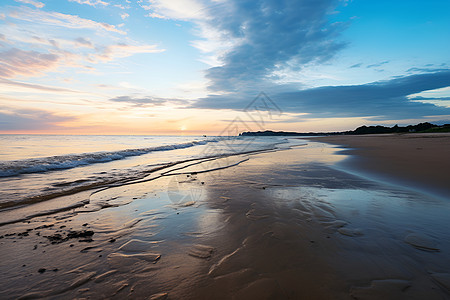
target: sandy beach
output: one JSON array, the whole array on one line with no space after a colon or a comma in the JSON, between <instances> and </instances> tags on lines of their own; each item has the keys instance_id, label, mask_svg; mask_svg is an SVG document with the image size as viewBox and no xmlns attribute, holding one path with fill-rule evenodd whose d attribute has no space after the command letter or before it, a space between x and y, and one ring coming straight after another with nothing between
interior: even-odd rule
<instances>
[{"instance_id":1,"label":"sandy beach","mask_svg":"<svg viewBox=\"0 0 450 300\"><path fill-rule=\"evenodd\" d=\"M349 148L343 152L355 156L350 159L345 161L346 166L356 170L362 174L410 187L420 188L450 198L449 176L450 164L450 134L446 133L429 134L412 133L414 134L395 134L373 135L345 136L333 136L313 138L311 140L334 144L340 147Z\"/></svg>"},{"instance_id":2,"label":"sandy beach","mask_svg":"<svg viewBox=\"0 0 450 300\"><path fill-rule=\"evenodd\" d=\"M141 180L94 191L77 196L87 198L84 206L0 226L0 248L2 259L0 277L0 299L64 298L97 299L429 299L448 299L450 295L450 242L447 229L450 203L444 199L412 189L407 185L392 185L355 175L355 166L398 178L399 182L426 182L428 189L439 188L439 192L446 192L448 159L445 155L449 136L425 136L349 137L324 137L290 149L193 161L175 165L158 171ZM357 149L351 151L315 141L337 144ZM433 164L438 162L441 170L437 172Z\"/></svg>"}]
</instances>

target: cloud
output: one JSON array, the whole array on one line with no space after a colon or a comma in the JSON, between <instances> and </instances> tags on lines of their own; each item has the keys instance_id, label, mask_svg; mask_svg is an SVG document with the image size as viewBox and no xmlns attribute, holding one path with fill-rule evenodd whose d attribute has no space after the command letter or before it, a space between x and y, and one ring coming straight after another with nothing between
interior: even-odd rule
<instances>
[{"instance_id":1,"label":"cloud","mask_svg":"<svg viewBox=\"0 0 450 300\"><path fill-rule=\"evenodd\" d=\"M95 70L88 65L95 63L103 63L141 53L158 53L164 51L156 45L140 44L128 38L119 37L118 33L124 33L113 26L105 23L101 23L71 15L54 12L46 12L25 7L11 8L7 15L15 22L5 23L4 27L6 35L0 34L0 44L4 47L0 49L0 76L6 78L13 78L17 76L32 76L41 75L64 68L71 68L80 69L84 72ZM5 39L10 46L1 44L1 39ZM127 43L118 43L117 40L125 40Z\"/></svg>"},{"instance_id":2,"label":"cloud","mask_svg":"<svg viewBox=\"0 0 450 300\"><path fill-rule=\"evenodd\" d=\"M68 0L71 2L75 2L79 4L86 4L90 6L94 6L94 7L100 4L100 5L107 6L109 5L109 3L101 0Z\"/></svg>"},{"instance_id":3,"label":"cloud","mask_svg":"<svg viewBox=\"0 0 450 300\"><path fill-rule=\"evenodd\" d=\"M210 82L209 89L214 92L226 92L246 90L262 82L267 85L276 77L273 73L281 69L299 69L306 64L325 62L334 56L345 44L337 41L338 35L345 26L339 23L330 24L327 19L328 15L335 9L337 2L333 0L301 0L283 1L275 0L255 1L251 0L211 1L178 0L174 1L152 0L149 5L143 5L144 9L152 10L159 15L176 19L189 20L195 22L199 26L198 34L203 40L192 43L203 51L215 51L207 61L217 64L204 72Z\"/></svg>"},{"instance_id":4,"label":"cloud","mask_svg":"<svg viewBox=\"0 0 450 300\"><path fill-rule=\"evenodd\" d=\"M390 62L391 61L385 61L378 63L369 65L365 68L372 68L379 67Z\"/></svg>"},{"instance_id":5,"label":"cloud","mask_svg":"<svg viewBox=\"0 0 450 300\"><path fill-rule=\"evenodd\" d=\"M116 58L121 58L130 56L135 54L144 53L158 53L163 52L166 50L157 48L157 45L130 45L123 43L112 45L101 48L99 53L95 54L91 54L89 60L96 63L100 61L107 62L105 61L110 61Z\"/></svg>"},{"instance_id":6,"label":"cloud","mask_svg":"<svg viewBox=\"0 0 450 300\"><path fill-rule=\"evenodd\" d=\"M110 101L122 103L131 104L135 106L160 106L165 105L170 103L174 104L178 104L185 103L185 101L176 99L169 99L153 97L148 96L144 97L123 96L119 96L114 98L110 99Z\"/></svg>"},{"instance_id":7,"label":"cloud","mask_svg":"<svg viewBox=\"0 0 450 300\"><path fill-rule=\"evenodd\" d=\"M212 3L203 2L195 0L169 0L171 1L163 0L147 0L147 4L141 4L146 1L140 1L140 7L146 10L152 10L156 12L160 15L170 19L187 20L198 20L202 19L206 17L205 10L206 7Z\"/></svg>"},{"instance_id":8,"label":"cloud","mask_svg":"<svg viewBox=\"0 0 450 300\"><path fill-rule=\"evenodd\" d=\"M128 9L130 9L130 6L126 5L128 6L124 6L120 4L114 4L113 6L123 10ZM127 3L129 3L128 1Z\"/></svg>"},{"instance_id":9,"label":"cloud","mask_svg":"<svg viewBox=\"0 0 450 300\"><path fill-rule=\"evenodd\" d=\"M351 68L358 68L362 66L362 63L357 63L359 64L355 64L351 66L349 67Z\"/></svg>"},{"instance_id":10,"label":"cloud","mask_svg":"<svg viewBox=\"0 0 450 300\"><path fill-rule=\"evenodd\" d=\"M405 72L410 73L418 73L416 72L425 73L434 73L447 70L446 68L434 68L426 67L427 68L421 67L422 68L417 67L414 67L410 68ZM444 67L446 65L442 66Z\"/></svg>"},{"instance_id":11,"label":"cloud","mask_svg":"<svg viewBox=\"0 0 450 300\"><path fill-rule=\"evenodd\" d=\"M59 127L57 123L74 120L74 117L56 115L55 113L42 110L32 109L2 109L0 112L0 130L4 131L19 130L35 131L38 130L53 129Z\"/></svg>"},{"instance_id":12,"label":"cloud","mask_svg":"<svg viewBox=\"0 0 450 300\"><path fill-rule=\"evenodd\" d=\"M79 37L75 39L75 41L78 45L86 47L93 48L93 44L88 39L81 37Z\"/></svg>"},{"instance_id":13,"label":"cloud","mask_svg":"<svg viewBox=\"0 0 450 300\"><path fill-rule=\"evenodd\" d=\"M72 15L55 12L47 12L39 10L28 8L19 8L11 13L9 16L16 19L29 22L43 25L56 26L72 29L90 29L100 31L106 31L118 33L126 36L126 32L118 29L117 30L116 26L110 24L97 22L89 19L85 19L80 17L76 15Z\"/></svg>"},{"instance_id":14,"label":"cloud","mask_svg":"<svg viewBox=\"0 0 450 300\"><path fill-rule=\"evenodd\" d=\"M35 51L26 51L15 48L0 53L0 77L11 78L20 75L29 76L41 74L57 67L60 58L57 55L48 53L42 53Z\"/></svg>"},{"instance_id":15,"label":"cloud","mask_svg":"<svg viewBox=\"0 0 450 300\"><path fill-rule=\"evenodd\" d=\"M42 8L46 5L44 3L31 0L15 0L13 1L18 2L32 5L36 7L37 8Z\"/></svg>"},{"instance_id":16,"label":"cloud","mask_svg":"<svg viewBox=\"0 0 450 300\"><path fill-rule=\"evenodd\" d=\"M62 92L75 93L79 93L78 91L62 88L32 84L22 82L14 81L2 78L0 78L0 85L14 86L22 88L26 88L44 92L58 92L56 93Z\"/></svg>"},{"instance_id":17,"label":"cloud","mask_svg":"<svg viewBox=\"0 0 450 300\"><path fill-rule=\"evenodd\" d=\"M149 13L144 16L146 17L154 18L163 19L168 19L168 17L155 13Z\"/></svg>"},{"instance_id":18,"label":"cloud","mask_svg":"<svg viewBox=\"0 0 450 300\"><path fill-rule=\"evenodd\" d=\"M238 40L237 44L221 58L222 65L208 69L205 76L211 81L210 90L215 91L236 91L245 89L247 85L264 80L269 83L268 77L275 71L286 68L295 68L299 69L304 65L312 63L322 63L333 57L345 44L336 40L344 26L340 24L328 24L327 15L335 6L335 1L327 0L310 1L306 0L298 0L287 3L281 3L277 0L262 1L235 1L224 10L222 7L211 9L215 17L207 22L209 26L215 28L222 33L225 40L230 38Z\"/></svg>"},{"instance_id":19,"label":"cloud","mask_svg":"<svg viewBox=\"0 0 450 300\"><path fill-rule=\"evenodd\" d=\"M427 97L417 96L415 97L409 97L410 100L415 101L434 100L450 101L450 97Z\"/></svg>"},{"instance_id":20,"label":"cloud","mask_svg":"<svg viewBox=\"0 0 450 300\"><path fill-rule=\"evenodd\" d=\"M130 16L128 13L124 13L120 14L121 18L124 20Z\"/></svg>"},{"instance_id":21,"label":"cloud","mask_svg":"<svg viewBox=\"0 0 450 300\"><path fill-rule=\"evenodd\" d=\"M283 111L297 113L307 113L309 117L316 118L341 117L366 117L375 120L421 118L433 115L450 115L450 109L445 107L413 101L407 96L421 92L450 86L450 69L434 73L413 75L395 78L390 80L374 82L361 85L339 86L327 86L309 89L275 93L270 95L273 100ZM221 96L217 95L204 98L193 104L192 107L199 108L234 109L243 109L246 103L252 99L252 95L232 94Z\"/></svg>"}]
</instances>

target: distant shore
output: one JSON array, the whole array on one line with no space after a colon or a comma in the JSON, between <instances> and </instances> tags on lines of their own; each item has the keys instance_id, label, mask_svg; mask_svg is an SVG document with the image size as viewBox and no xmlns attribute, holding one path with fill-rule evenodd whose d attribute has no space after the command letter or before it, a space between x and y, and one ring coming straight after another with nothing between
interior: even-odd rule
<instances>
[{"instance_id":1,"label":"distant shore","mask_svg":"<svg viewBox=\"0 0 450 300\"><path fill-rule=\"evenodd\" d=\"M322 137L315 137L307 138L310 140L344 146L349 149L348 153L356 156L346 163L360 172L367 174L372 173L404 184L430 190L442 195L450 197L450 188L448 183L450 178L450 133L413 133L409 134L354 135L350 136L341 135Z\"/></svg>"}]
</instances>

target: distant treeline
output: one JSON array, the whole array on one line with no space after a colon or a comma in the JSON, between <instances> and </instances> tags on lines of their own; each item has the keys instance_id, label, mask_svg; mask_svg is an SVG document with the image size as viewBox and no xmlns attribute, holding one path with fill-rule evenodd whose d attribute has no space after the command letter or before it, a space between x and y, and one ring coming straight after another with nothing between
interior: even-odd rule
<instances>
[{"instance_id":1,"label":"distant treeline","mask_svg":"<svg viewBox=\"0 0 450 300\"><path fill-rule=\"evenodd\" d=\"M268 131L246 132L240 133L239 136L312 136L335 135L357 135L372 134L395 133L411 133L446 132L450 132L450 124L438 125L433 124L426 122L424 123L420 123L416 125L400 126L396 125L392 127L380 126L361 126L356 129L352 131L336 132L309 132L305 133L297 132L274 131L266 130Z\"/></svg>"}]
</instances>

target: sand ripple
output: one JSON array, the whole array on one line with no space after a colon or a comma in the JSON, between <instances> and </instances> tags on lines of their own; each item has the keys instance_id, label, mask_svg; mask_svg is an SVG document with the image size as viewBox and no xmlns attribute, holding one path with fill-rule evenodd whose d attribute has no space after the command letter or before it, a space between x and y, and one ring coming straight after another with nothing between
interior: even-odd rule
<instances>
[{"instance_id":1,"label":"sand ripple","mask_svg":"<svg viewBox=\"0 0 450 300\"><path fill-rule=\"evenodd\" d=\"M190 251L189 250L188 254L194 257L205 259L210 258L214 250L214 248L206 245L196 244L198 245L194 245Z\"/></svg>"},{"instance_id":2,"label":"sand ripple","mask_svg":"<svg viewBox=\"0 0 450 300\"><path fill-rule=\"evenodd\" d=\"M370 287L353 287L350 292L351 296L356 299L371 299L375 300L382 299L390 299L394 300L401 299L405 299L404 291L411 285L409 281L397 279L387 279L385 280L376 280L372 281Z\"/></svg>"},{"instance_id":3,"label":"sand ripple","mask_svg":"<svg viewBox=\"0 0 450 300\"><path fill-rule=\"evenodd\" d=\"M151 248L151 247L156 246L154 245L160 242L158 241L154 241L150 242L134 239L132 239L124 244L120 247L119 248L120 251L127 252L144 252Z\"/></svg>"},{"instance_id":4,"label":"sand ripple","mask_svg":"<svg viewBox=\"0 0 450 300\"><path fill-rule=\"evenodd\" d=\"M434 280L449 291L450 291L450 274L448 273L432 273L431 276Z\"/></svg>"},{"instance_id":5,"label":"sand ripple","mask_svg":"<svg viewBox=\"0 0 450 300\"><path fill-rule=\"evenodd\" d=\"M437 241L435 240L431 237L427 235L419 233L412 233L407 235L404 239L405 242L409 244L418 249L428 251L440 251L440 250L437 245Z\"/></svg>"}]
</instances>

